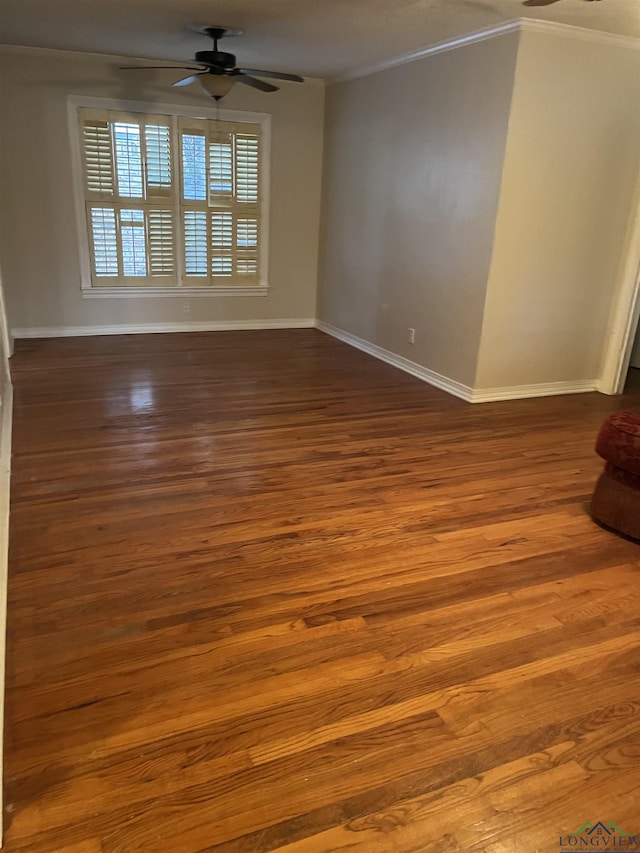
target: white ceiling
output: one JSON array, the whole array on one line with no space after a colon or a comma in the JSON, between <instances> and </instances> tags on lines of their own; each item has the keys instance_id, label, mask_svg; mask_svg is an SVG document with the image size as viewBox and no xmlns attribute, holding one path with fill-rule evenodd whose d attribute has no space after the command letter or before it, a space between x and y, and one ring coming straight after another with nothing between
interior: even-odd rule
<instances>
[{"instance_id":1,"label":"white ceiling","mask_svg":"<svg viewBox=\"0 0 640 853\"><path fill-rule=\"evenodd\" d=\"M221 47L237 55L239 65L300 73L306 76L329 78L492 25L522 17L537 18L625 35L640 36L640 0L563 0L542 8L528 8L519 0L215 0L19 0L0 0L0 41L4 43L177 61L190 59L196 50L209 49L210 41L185 29L188 24L218 24L245 29L243 37L223 42Z\"/></svg>"}]
</instances>

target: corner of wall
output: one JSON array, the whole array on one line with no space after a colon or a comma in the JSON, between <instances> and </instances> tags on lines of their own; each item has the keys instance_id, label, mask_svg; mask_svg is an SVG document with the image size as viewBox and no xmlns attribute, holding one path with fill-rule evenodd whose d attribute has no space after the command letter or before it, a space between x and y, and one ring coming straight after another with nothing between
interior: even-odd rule
<instances>
[{"instance_id":1,"label":"corner of wall","mask_svg":"<svg viewBox=\"0 0 640 853\"><path fill-rule=\"evenodd\" d=\"M501 172L498 204L493 225L492 247L486 286L484 296L481 331L479 336L473 385L474 393L478 392L482 393L482 389L477 388L481 374L481 366L483 346L485 342L485 337L487 314L487 309L495 260L496 245L503 195L502 191L505 179L505 172L509 147L510 134L512 129L513 109L518 78L519 63L525 19L520 18L517 33L517 44L514 61L511 94L509 105Z\"/></svg>"},{"instance_id":2,"label":"corner of wall","mask_svg":"<svg viewBox=\"0 0 640 853\"><path fill-rule=\"evenodd\" d=\"M319 318L322 305L323 267L323 248L325 236L325 196L326 156L327 152L326 137L327 115L327 87L325 83L323 90L323 111L320 166L320 187L319 200L318 223L316 269L315 308L314 317Z\"/></svg>"},{"instance_id":3,"label":"corner of wall","mask_svg":"<svg viewBox=\"0 0 640 853\"><path fill-rule=\"evenodd\" d=\"M599 375L600 390L605 394L616 395L624 390L625 376L629 363L640 316L640 159L639 161L632 213L629 220L625 241L625 250L621 258L616 291L607 325L608 332L603 343Z\"/></svg>"}]
</instances>

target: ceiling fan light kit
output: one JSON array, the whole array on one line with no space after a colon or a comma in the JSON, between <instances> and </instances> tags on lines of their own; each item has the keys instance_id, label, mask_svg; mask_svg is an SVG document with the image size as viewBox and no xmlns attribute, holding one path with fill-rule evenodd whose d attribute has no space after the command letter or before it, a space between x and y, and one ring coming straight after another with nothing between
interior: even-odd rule
<instances>
[{"instance_id":1,"label":"ceiling fan light kit","mask_svg":"<svg viewBox=\"0 0 640 853\"><path fill-rule=\"evenodd\" d=\"M196 78L204 90L212 97L217 100L225 96L231 89L235 82L234 78L230 76L218 76L208 74L204 75L200 75Z\"/></svg>"},{"instance_id":2,"label":"ceiling fan light kit","mask_svg":"<svg viewBox=\"0 0 640 853\"><path fill-rule=\"evenodd\" d=\"M241 68L237 67L235 54L218 50L218 41L223 38L241 35L243 31L220 26L194 26L188 28L213 39L213 50L205 50L196 52L194 60L189 65L177 66L123 66L122 70L165 68L184 69L194 73L173 83L174 86L183 87L198 81L207 93L217 101L227 94L237 81L264 92L276 92L279 87L258 78L264 77L285 80L292 82L303 82L303 78L299 75L280 72Z\"/></svg>"}]
</instances>

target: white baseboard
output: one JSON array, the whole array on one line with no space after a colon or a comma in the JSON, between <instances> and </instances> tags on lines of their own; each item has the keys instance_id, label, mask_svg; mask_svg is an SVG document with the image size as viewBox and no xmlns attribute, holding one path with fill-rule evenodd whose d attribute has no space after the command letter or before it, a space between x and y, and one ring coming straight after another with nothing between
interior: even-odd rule
<instances>
[{"instance_id":1,"label":"white baseboard","mask_svg":"<svg viewBox=\"0 0 640 853\"><path fill-rule=\"evenodd\" d=\"M132 324L88 326L44 327L16 328L11 329L13 337L20 339L115 335L207 331L246 330L269 330L307 328L314 328L315 319L305 318L303 319L286 319L243 321L196 321L144 324Z\"/></svg>"},{"instance_id":2,"label":"white baseboard","mask_svg":"<svg viewBox=\"0 0 640 853\"><path fill-rule=\"evenodd\" d=\"M410 374L434 386L468 402L472 402L473 391L470 387L444 376L421 365L327 323L318 319L315 326L320 330L344 342Z\"/></svg>"},{"instance_id":3,"label":"white baseboard","mask_svg":"<svg viewBox=\"0 0 640 853\"><path fill-rule=\"evenodd\" d=\"M599 380L582 380L511 386L486 389L474 389L472 393L471 402L491 402L572 394L593 392L599 390Z\"/></svg>"},{"instance_id":4,"label":"white baseboard","mask_svg":"<svg viewBox=\"0 0 640 853\"><path fill-rule=\"evenodd\" d=\"M599 380L570 381L481 389L474 389L449 378L325 322L318 319L315 326L320 330L350 345L367 353L467 402L474 403L492 402L590 392L600 390Z\"/></svg>"}]
</instances>

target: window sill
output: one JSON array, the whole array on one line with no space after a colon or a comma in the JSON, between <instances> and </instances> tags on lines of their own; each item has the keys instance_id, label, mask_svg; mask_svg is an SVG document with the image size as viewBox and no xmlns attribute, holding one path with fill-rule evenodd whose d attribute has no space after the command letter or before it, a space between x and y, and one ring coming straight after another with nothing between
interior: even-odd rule
<instances>
[{"instance_id":1,"label":"window sill","mask_svg":"<svg viewBox=\"0 0 640 853\"><path fill-rule=\"evenodd\" d=\"M117 298L176 297L180 298L233 296L242 297L263 297L268 295L270 288L266 285L243 286L242 285L214 286L180 287L102 287L82 288L82 298L93 299Z\"/></svg>"}]
</instances>

